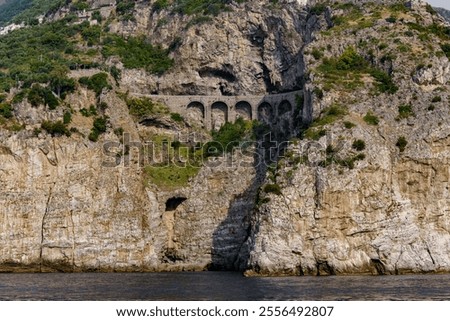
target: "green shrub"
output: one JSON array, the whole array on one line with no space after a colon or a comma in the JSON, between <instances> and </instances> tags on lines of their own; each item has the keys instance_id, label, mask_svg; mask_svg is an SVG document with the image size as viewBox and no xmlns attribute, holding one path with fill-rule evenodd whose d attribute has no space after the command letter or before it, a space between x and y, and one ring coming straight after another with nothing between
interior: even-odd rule
<instances>
[{"instance_id":1,"label":"green shrub","mask_svg":"<svg viewBox=\"0 0 450 321\"><path fill-rule=\"evenodd\" d=\"M100 134L97 131L91 130L90 135L89 133L88 139L93 142L97 142L99 138Z\"/></svg>"},{"instance_id":2,"label":"green shrub","mask_svg":"<svg viewBox=\"0 0 450 321\"><path fill-rule=\"evenodd\" d=\"M322 137L326 135L326 130L322 128L317 129L312 127L311 127L302 133L302 137L308 139L314 140L318 140Z\"/></svg>"},{"instance_id":3,"label":"green shrub","mask_svg":"<svg viewBox=\"0 0 450 321\"><path fill-rule=\"evenodd\" d=\"M353 169L355 165L355 162L360 161L365 159L365 154L361 153L352 157L348 157L344 159L336 159L336 161L335 162L340 165L349 169Z\"/></svg>"},{"instance_id":4,"label":"green shrub","mask_svg":"<svg viewBox=\"0 0 450 321\"><path fill-rule=\"evenodd\" d=\"M105 39L102 54L106 57L115 56L119 56L125 67L129 69L137 68L141 68L145 69L149 72L157 74L162 74L173 66L173 61L169 56L169 51L159 46L154 46L149 43L142 37L137 38L133 37L130 37L126 40L116 35L110 35Z\"/></svg>"},{"instance_id":5,"label":"green shrub","mask_svg":"<svg viewBox=\"0 0 450 321\"><path fill-rule=\"evenodd\" d=\"M446 44L441 44L441 48L447 57L448 58L450 59L450 44L448 43L444 43Z\"/></svg>"},{"instance_id":6,"label":"green shrub","mask_svg":"<svg viewBox=\"0 0 450 321\"><path fill-rule=\"evenodd\" d=\"M405 5L404 3L397 3L388 6L389 11L397 13L400 12L404 13L408 12L409 9Z\"/></svg>"},{"instance_id":7,"label":"green shrub","mask_svg":"<svg viewBox=\"0 0 450 321\"><path fill-rule=\"evenodd\" d=\"M437 15L437 13L434 9L430 4L426 4L426 11L431 14L433 15Z\"/></svg>"},{"instance_id":8,"label":"green shrub","mask_svg":"<svg viewBox=\"0 0 450 321\"><path fill-rule=\"evenodd\" d=\"M277 184L269 184L265 185L263 190L264 190L265 193L269 193L277 195L282 195L281 187Z\"/></svg>"},{"instance_id":9,"label":"green shrub","mask_svg":"<svg viewBox=\"0 0 450 321\"><path fill-rule=\"evenodd\" d=\"M39 85L34 85L28 93L28 94L27 98L31 105L36 107L40 105L47 105L50 109L54 109L59 105L59 101L58 100L48 88L43 87Z\"/></svg>"},{"instance_id":10,"label":"green shrub","mask_svg":"<svg viewBox=\"0 0 450 321\"><path fill-rule=\"evenodd\" d=\"M314 121L314 122L310 125L314 127L317 126L322 126L333 123L347 114L347 110L346 108L342 106L337 104L334 104L329 107L323 110L319 118Z\"/></svg>"},{"instance_id":11,"label":"green shrub","mask_svg":"<svg viewBox=\"0 0 450 321\"><path fill-rule=\"evenodd\" d=\"M312 51L312 56L313 56L315 60L320 60L323 56L323 52L320 50L316 48L315 47Z\"/></svg>"},{"instance_id":12,"label":"green shrub","mask_svg":"<svg viewBox=\"0 0 450 321\"><path fill-rule=\"evenodd\" d=\"M11 118L13 117L12 106L10 104L4 103L0 103L0 116L3 116L5 118Z\"/></svg>"},{"instance_id":13,"label":"green shrub","mask_svg":"<svg viewBox=\"0 0 450 321\"><path fill-rule=\"evenodd\" d=\"M63 116L63 123L66 125L70 123L72 119L72 113L71 115L70 111L66 111Z\"/></svg>"},{"instance_id":14,"label":"green shrub","mask_svg":"<svg viewBox=\"0 0 450 321\"><path fill-rule=\"evenodd\" d=\"M327 155L331 155L335 153L336 152L332 145L328 145L326 149L326 153Z\"/></svg>"},{"instance_id":15,"label":"green shrub","mask_svg":"<svg viewBox=\"0 0 450 321\"><path fill-rule=\"evenodd\" d=\"M97 141L100 135L101 134L107 131L107 124L108 118L106 117L99 117L94 119L93 128L92 128L88 138L92 141L95 142Z\"/></svg>"},{"instance_id":16,"label":"green shrub","mask_svg":"<svg viewBox=\"0 0 450 321\"><path fill-rule=\"evenodd\" d=\"M83 115L81 116L88 117L97 115L97 111L94 105L90 105L89 110L88 110L84 108L80 109L80 113Z\"/></svg>"},{"instance_id":17,"label":"green shrub","mask_svg":"<svg viewBox=\"0 0 450 321\"><path fill-rule=\"evenodd\" d=\"M155 113L155 105L153 101L148 98L130 98L132 99L127 99L127 104L131 115L139 117L142 117L150 115L154 113Z\"/></svg>"},{"instance_id":18,"label":"green shrub","mask_svg":"<svg viewBox=\"0 0 450 321\"><path fill-rule=\"evenodd\" d=\"M84 0L85 1L81 0L82 1L78 1L71 4L71 8L70 6L71 11L81 11L89 9L89 4Z\"/></svg>"},{"instance_id":19,"label":"green shrub","mask_svg":"<svg viewBox=\"0 0 450 321\"><path fill-rule=\"evenodd\" d=\"M116 11L118 15L122 16L131 14L134 9L135 5L135 2L132 0L117 0L116 5Z\"/></svg>"},{"instance_id":20,"label":"green shrub","mask_svg":"<svg viewBox=\"0 0 450 321\"><path fill-rule=\"evenodd\" d=\"M85 86L89 89L94 91L96 94L96 96L98 96L102 93L103 89L110 89L112 88L109 83L108 80L108 76L107 74L102 72L103 73L98 73L90 77L83 77L79 79L79 83Z\"/></svg>"},{"instance_id":21,"label":"green shrub","mask_svg":"<svg viewBox=\"0 0 450 321\"><path fill-rule=\"evenodd\" d=\"M92 19L97 20L97 22L101 23L103 19L103 18L100 12L97 10L98 11L94 11L92 14Z\"/></svg>"},{"instance_id":22,"label":"green shrub","mask_svg":"<svg viewBox=\"0 0 450 321\"><path fill-rule=\"evenodd\" d=\"M167 8L171 5L170 4L168 0L156 0L154 3L152 8L153 12L157 12Z\"/></svg>"},{"instance_id":23,"label":"green shrub","mask_svg":"<svg viewBox=\"0 0 450 321\"><path fill-rule=\"evenodd\" d=\"M50 122L52 121L45 121L41 124L41 128L45 130L50 134L53 136L59 136L63 135L70 136L70 132L62 121Z\"/></svg>"},{"instance_id":24,"label":"green shrub","mask_svg":"<svg viewBox=\"0 0 450 321\"><path fill-rule=\"evenodd\" d=\"M365 159L366 157L367 156L363 153L360 153L356 155L356 157L355 155L353 159L356 161L360 161Z\"/></svg>"},{"instance_id":25,"label":"green shrub","mask_svg":"<svg viewBox=\"0 0 450 321\"><path fill-rule=\"evenodd\" d=\"M220 12L224 11L229 10L228 5L229 1L217 0L175 0L175 11L182 14L193 15L212 15L217 16Z\"/></svg>"},{"instance_id":26,"label":"green shrub","mask_svg":"<svg viewBox=\"0 0 450 321\"><path fill-rule=\"evenodd\" d=\"M124 133L124 129L121 127L117 128L114 129L114 133L118 138L122 138Z\"/></svg>"},{"instance_id":27,"label":"green shrub","mask_svg":"<svg viewBox=\"0 0 450 321\"><path fill-rule=\"evenodd\" d=\"M28 91L30 90L22 90L16 94L15 95L12 100L12 104L15 104L23 102L26 97L27 99Z\"/></svg>"},{"instance_id":28,"label":"green shrub","mask_svg":"<svg viewBox=\"0 0 450 321\"><path fill-rule=\"evenodd\" d=\"M98 108L103 111L104 111L108 108L108 104L107 103L103 101L104 102L100 102L97 106L97 108Z\"/></svg>"},{"instance_id":29,"label":"green shrub","mask_svg":"<svg viewBox=\"0 0 450 321\"><path fill-rule=\"evenodd\" d=\"M316 15L321 15L326 9L326 5L324 4L318 4L310 8L310 13Z\"/></svg>"},{"instance_id":30,"label":"green shrub","mask_svg":"<svg viewBox=\"0 0 450 321\"><path fill-rule=\"evenodd\" d=\"M171 113L171 119L177 122L184 122L184 118L178 113Z\"/></svg>"},{"instance_id":31,"label":"green shrub","mask_svg":"<svg viewBox=\"0 0 450 321\"><path fill-rule=\"evenodd\" d=\"M391 76L385 72L381 70L377 69L371 69L370 72L371 76L377 81L377 85L376 85L379 91L383 93L393 94L397 92L399 88L395 85Z\"/></svg>"},{"instance_id":32,"label":"green shrub","mask_svg":"<svg viewBox=\"0 0 450 321\"><path fill-rule=\"evenodd\" d=\"M66 78L67 69L63 67L59 69L55 67L55 68L51 74L50 86L51 90L55 92L60 98L65 99L65 98L68 92L69 93L74 92L76 88L75 80L70 78Z\"/></svg>"},{"instance_id":33,"label":"green shrub","mask_svg":"<svg viewBox=\"0 0 450 321\"><path fill-rule=\"evenodd\" d=\"M384 50L384 49L388 48L388 44L384 43L380 43L382 44L378 45L378 49L380 50Z\"/></svg>"},{"instance_id":34,"label":"green shrub","mask_svg":"<svg viewBox=\"0 0 450 321\"><path fill-rule=\"evenodd\" d=\"M396 23L397 19L393 16L391 16L385 19L385 20L390 23Z\"/></svg>"},{"instance_id":35,"label":"green shrub","mask_svg":"<svg viewBox=\"0 0 450 321\"><path fill-rule=\"evenodd\" d=\"M254 125L251 121L247 121L239 117L234 123L226 123L217 131L213 131L212 134L213 141L208 143L204 145L204 152L205 156L219 156L232 151L236 147L246 140L251 138L253 131L253 125Z\"/></svg>"},{"instance_id":36,"label":"green shrub","mask_svg":"<svg viewBox=\"0 0 450 321\"><path fill-rule=\"evenodd\" d=\"M0 76L5 79L1 81L3 89L8 85L16 85L18 80L22 83L22 88L27 88L36 83L47 84L51 83L50 88L58 92L55 87L60 82L64 81L69 87L71 85L66 77L68 70L67 66L72 56L63 54L66 49L73 48L72 42L69 42L76 32L75 27L65 25L62 21L52 23L40 25L13 31L6 35L2 36L2 40L0 43Z\"/></svg>"},{"instance_id":37,"label":"green shrub","mask_svg":"<svg viewBox=\"0 0 450 321\"><path fill-rule=\"evenodd\" d=\"M398 138L396 145L399 149L400 152L404 152L404 150L405 150L408 143L407 142L406 138L403 136L402 136Z\"/></svg>"},{"instance_id":38,"label":"green shrub","mask_svg":"<svg viewBox=\"0 0 450 321\"><path fill-rule=\"evenodd\" d=\"M117 85L120 84L118 83L121 78L121 70L116 67L117 66L112 66L110 69L110 73L111 75L114 79Z\"/></svg>"},{"instance_id":39,"label":"green shrub","mask_svg":"<svg viewBox=\"0 0 450 321\"><path fill-rule=\"evenodd\" d=\"M348 121L344 121L344 126L346 129L350 129L355 127L356 125L353 123Z\"/></svg>"},{"instance_id":40,"label":"green shrub","mask_svg":"<svg viewBox=\"0 0 450 321\"><path fill-rule=\"evenodd\" d=\"M432 103L435 103L443 101L442 100L441 96L436 96L432 98Z\"/></svg>"},{"instance_id":41,"label":"green shrub","mask_svg":"<svg viewBox=\"0 0 450 321\"><path fill-rule=\"evenodd\" d=\"M407 118L414 115L414 114L411 103L407 105L402 105L398 107L399 117L401 119Z\"/></svg>"},{"instance_id":42,"label":"green shrub","mask_svg":"<svg viewBox=\"0 0 450 321\"><path fill-rule=\"evenodd\" d=\"M385 72L372 66L360 55L356 51L354 47L347 47L341 56L337 58L324 58L322 63L318 68L318 70L325 79L325 87L332 87L337 85L346 89L353 90L357 87L364 85L364 82L361 81L361 77L366 74L370 74L375 79L377 88L380 92L392 94L398 91L398 87L394 84L391 76Z\"/></svg>"},{"instance_id":43,"label":"green shrub","mask_svg":"<svg viewBox=\"0 0 450 321\"><path fill-rule=\"evenodd\" d=\"M196 176L199 172L199 168L188 165L183 165L169 164L171 165L151 166L147 166L145 169L145 178L147 184L152 183L163 189L171 190L179 188L186 186L191 178Z\"/></svg>"},{"instance_id":44,"label":"green shrub","mask_svg":"<svg viewBox=\"0 0 450 321\"><path fill-rule=\"evenodd\" d=\"M366 146L364 141L360 139L356 140L355 140L352 145L352 148L358 151L360 151L364 150Z\"/></svg>"},{"instance_id":45,"label":"green shrub","mask_svg":"<svg viewBox=\"0 0 450 321\"><path fill-rule=\"evenodd\" d=\"M419 23L408 22L407 25L411 30L415 30L419 32L420 32L419 38L423 41L425 41L429 40L429 35L432 34L436 35L438 37L442 40L449 40L450 38L450 27L443 25L435 23L428 25L419 24Z\"/></svg>"},{"instance_id":46,"label":"green shrub","mask_svg":"<svg viewBox=\"0 0 450 321\"><path fill-rule=\"evenodd\" d=\"M360 161L365 159L365 154L361 153L358 154L353 156L349 156L345 158L341 158L336 155L334 150L330 149L327 146L327 155L326 159L320 162L319 161L319 166L324 167L331 166L329 165L335 164L351 169L353 169L355 165L355 162Z\"/></svg>"},{"instance_id":47,"label":"green shrub","mask_svg":"<svg viewBox=\"0 0 450 321\"><path fill-rule=\"evenodd\" d=\"M315 87L313 91L315 95L318 99L323 99L324 95L324 94L323 90L317 87Z\"/></svg>"},{"instance_id":48,"label":"green shrub","mask_svg":"<svg viewBox=\"0 0 450 321\"><path fill-rule=\"evenodd\" d=\"M95 119L93 125L93 130L94 128L97 132L102 133L106 132L107 128L107 117L99 117Z\"/></svg>"},{"instance_id":49,"label":"green shrub","mask_svg":"<svg viewBox=\"0 0 450 321\"><path fill-rule=\"evenodd\" d=\"M375 126L379 124L379 118L370 111L366 113L366 114L363 118L364 121L369 125L373 125Z\"/></svg>"},{"instance_id":50,"label":"green shrub","mask_svg":"<svg viewBox=\"0 0 450 321\"><path fill-rule=\"evenodd\" d=\"M179 149L182 145L183 144L179 141L172 141L174 142L170 142L172 143L170 144L172 148L177 149Z\"/></svg>"}]
</instances>

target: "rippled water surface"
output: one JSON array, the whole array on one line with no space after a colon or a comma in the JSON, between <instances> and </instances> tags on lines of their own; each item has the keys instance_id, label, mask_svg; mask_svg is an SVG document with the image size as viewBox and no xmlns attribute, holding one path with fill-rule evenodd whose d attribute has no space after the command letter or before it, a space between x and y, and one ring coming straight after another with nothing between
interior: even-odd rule
<instances>
[{"instance_id":1,"label":"rippled water surface","mask_svg":"<svg viewBox=\"0 0 450 321\"><path fill-rule=\"evenodd\" d=\"M450 275L367 276L311 277L244 278L240 273L224 272L196 272L194 273L159 273L103 274L99 273L71 274L0 274L0 300L142 300L450 300Z\"/></svg>"}]
</instances>

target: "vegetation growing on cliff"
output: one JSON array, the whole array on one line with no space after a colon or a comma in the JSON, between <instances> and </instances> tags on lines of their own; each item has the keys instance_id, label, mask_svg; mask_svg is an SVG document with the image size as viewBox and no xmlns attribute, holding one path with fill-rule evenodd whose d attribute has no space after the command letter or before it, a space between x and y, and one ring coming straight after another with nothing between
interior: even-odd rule
<instances>
[{"instance_id":1,"label":"vegetation growing on cliff","mask_svg":"<svg viewBox=\"0 0 450 321\"><path fill-rule=\"evenodd\" d=\"M165 106L163 104L155 102L150 99L145 97L146 98L125 97L125 101L129 109L130 114L138 118L139 119L146 116L156 115L169 114L169 109Z\"/></svg>"},{"instance_id":2,"label":"vegetation growing on cliff","mask_svg":"<svg viewBox=\"0 0 450 321\"><path fill-rule=\"evenodd\" d=\"M348 112L346 108L337 104L335 104L322 111L321 115L309 126L309 128L302 132L302 137L307 139L318 140L322 137L326 135L326 130L324 126L332 124L338 120L342 119Z\"/></svg>"},{"instance_id":3,"label":"vegetation growing on cliff","mask_svg":"<svg viewBox=\"0 0 450 321\"><path fill-rule=\"evenodd\" d=\"M399 89L394 83L390 75L383 71L370 65L368 61L356 51L355 47L347 47L342 54L342 55L336 58L324 58L322 63L317 69L324 79L324 88L333 88L349 90L353 90L358 87L363 85L362 77L366 75L368 76L372 76L376 83L376 87L379 92L393 94Z\"/></svg>"},{"instance_id":4,"label":"vegetation growing on cliff","mask_svg":"<svg viewBox=\"0 0 450 321\"><path fill-rule=\"evenodd\" d=\"M101 134L106 132L107 128L108 119L105 115L104 117L98 117L94 119L93 126L90 133L89 138L90 141L96 142Z\"/></svg>"},{"instance_id":5,"label":"vegetation growing on cliff","mask_svg":"<svg viewBox=\"0 0 450 321\"><path fill-rule=\"evenodd\" d=\"M174 12L175 12L187 15L194 15L198 14L203 15L218 15L220 12L230 10L228 4L232 1L226 0L177 0L173 1L167 0L157 0L153 6L153 10L158 11L170 8ZM238 0L235 2L241 3L247 0Z\"/></svg>"},{"instance_id":6,"label":"vegetation growing on cliff","mask_svg":"<svg viewBox=\"0 0 450 321\"><path fill-rule=\"evenodd\" d=\"M176 13L191 16L193 16L186 27L197 24L204 23L211 21L211 16L216 16L222 12L227 11L231 11L231 7L228 5L232 2L229 0L157 0L153 5L152 11L157 12L163 10L168 10L174 14ZM240 4L247 0L234 0ZM278 1L271 0L272 4Z\"/></svg>"},{"instance_id":7,"label":"vegetation growing on cliff","mask_svg":"<svg viewBox=\"0 0 450 321\"><path fill-rule=\"evenodd\" d=\"M263 190L265 193L269 193L277 195L282 195L281 187L278 184L274 183L272 184L268 184L264 186Z\"/></svg>"},{"instance_id":8,"label":"vegetation growing on cliff","mask_svg":"<svg viewBox=\"0 0 450 321\"><path fill-rule=\"evenodd\" d=\"M175 189L180 188L186 186L191 178L196 176L201 168L187 164L183 165L179 164L163 164L165 165L147 166L145 169L145 176L146 184L154 184L161 188L166 189Z\"/></svg>"},{"instance_id":9,"label":"vegetation growing on cliff","mask_svg":"<svg viewBox=\"0 0 450 321\"><path fill-rule=\"evenodd\" d=\"M398 138L396 145L399 149L400 152L404 152L408 143L405 137L403 136L402 136Z\"/></svg>"},{"instance_id":10,"label":"vegetation growing on cliff","mask_svg":"<svg viewBox=\"0 0 450 321\"><path fill-rule=\"evenodd\" d=\"M24 22L28 24L36 24L37 22L36 17L43 14L56 11L56 10L67 1L63 0L8 0L2 5L0 5L0 26L4 25L10 22L14 22L19 23Z\"/></svg>"},{"instance_id":11,"label":"vegetation growing on cliff","mask_svg":"<svg viewBox=\"0 0 450 321\"><path fill-rule=\"evenodd\" d=\"M239 118L233 123L226 123L217 131L212 131L212 141L204 145L204 154L206 157L213 156L220 156L225 153L229 153L233 151L233 149L239 146L244 142L252 139L253 133L253 126L257 124L243 119Z\"/></svg>"},{"instance_id":12,"label":"vegetation growing on cliff","mask_svg":"<svg viewBox=\"0 0 450 321\"><path fill-rule=\"evenodd\" d=\"M80 24L72 24L70 17L59 21L14 31L2 37L0 44L0 93L9 91L11 87L29 88L36 83L48 85L51 90L61 97L66 93L74 90L74 81L68 78L69 71L83 68L102 67L106 70L110 69L103 65L106 58L116 55L122 60L126 68L143 68L150 72L161 74L172 66L173 62L168 56L168 52L159 47L155 47L142 38L134 38L124 39L119 36L106 33L98 26L90 26L87 21ZM115 78L119 77L116 71Z\"/></svg>"},{"instance_id":13,"label":"vegetation growing on cliff","mask_svg":"<svg viewBox=\"0 0 450 321\"><path fill-rule=\"evenodd\" d=\"M96 96L98 96L102 93L103 89L110 89L112 88L108 81L108 75L105 73L99 73L89 77L82 77L78 80L80 84L85 86L96 93Z\"/></svg>"},{"instance_id":14,"label":"vegetation growing on cliff","mask_svg":"<svg viewBox=\"0 0 450 321\"><path fill-rule=\"evenodd\" d=\"M355 154L354 152L348 152L346 156L341 155L332 145L328 145L326 149L326 157L323 161L319 162L319 166L323 167L327 167L334 164L351 169L355 167L356 162L364 160L366 157L366 155L362 153ZM360 150L355 148L353 149Z\"/></svg>"},{"instance_id":15,"label":"vegetation growing on cliff","mask_svg":"<svg viewBox=\"0 0 450 321\"><path fill-rule=\"evenodd\" d=\"M63 135L70 136L70 132L67 128L66 124L63 123L63 121L56 121L54 122L50 121L45 121L41 124L41 128L47 131L50 135L55 136L59 136Z\"/></svg>"},{"instance_id":16,"label":"vegetation growing on cliff","mask_svg":"<svg viewBox=\"0 0 450 321\"><path fill-rule=\"evenodd\" d=\"M163 49L158 46L154 46L141 37L138 38L130 37L126 39L116 35L108 35L104 40L102 53L106 58L112 56L119 56L126 68L142 68L152 73L158 74L162 74L173 66L173 60L167 56L169 53L167 49Z\"/></svg>"}]
</instances>

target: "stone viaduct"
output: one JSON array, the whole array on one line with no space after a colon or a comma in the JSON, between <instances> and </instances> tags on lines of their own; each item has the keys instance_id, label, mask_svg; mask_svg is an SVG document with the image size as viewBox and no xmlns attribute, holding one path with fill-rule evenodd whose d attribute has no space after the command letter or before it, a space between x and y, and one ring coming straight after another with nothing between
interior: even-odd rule
<instances>
[{"instance_id":1,"label":"stone viaduct","mask_svg":"<svg viewBox=\"0 0 450 321\"><path fill-rule=\"evenodd\" d=\"M259 120L265 123L272 123L280 118L292 118L293 112L297 105L297 96L303 96L303 91L295 91L286 93L261 96L180 96L158 95L131 94L132 96L141 97L146 97L164 104L173 112L181 115L191 123L197 124L209 129L218 129L226 122L233 122L239 117L249 120Z\"/></svg>"}]
</instances>

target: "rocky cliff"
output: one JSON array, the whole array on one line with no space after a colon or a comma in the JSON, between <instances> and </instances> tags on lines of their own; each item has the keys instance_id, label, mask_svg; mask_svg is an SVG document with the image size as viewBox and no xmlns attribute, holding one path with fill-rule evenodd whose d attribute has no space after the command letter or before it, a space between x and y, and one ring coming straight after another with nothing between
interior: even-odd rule
<instances>
[{"instance_id":1,"label":"rocky cliff","mask_svg":"<svg viewBox=\"0 0 450 321\"><path fill-rule=\"evenodd\" d=\"M342 6L331 13L335 25L316 35L316 39L305 48L305 59L309 80L305 87L311 91L313 122L301 140L294 141L267 180L265 186L277 185L281 188L276 194L263 187L261 194L265 201L255 212L252 223L253 231L247 243L249 255L249 274L278 274L311 275L365 273L372 274L438 272L449 271L449 231L447 225L449 178L448 141L448 59L443 51L445 40L437 34L425 33L431 27L444 23L428 6L418 6L411 11L393 7L375 7L368 5L358 9ZM386 80L381 88L377 82L381 79L372 69L376 67L394 80L390 86ZM421 31L415 27L418 23L424 27ZM352 21L345 20L349 14L353 15Z\"/></svg>"},{"instance_id":2,"label":"rocky cliff","mask_svg":"<svg viewBox=\"0 0 450 321\"><path fill-rule=\"evenodd\" d=\"M79 36L87 41L78 43L71 52L81 52L80 58L94 57L89 66L82 60L67 75L76 82L76 89L60 97L60 107L51 108L45 95L42 103L27 91L28 99L19 99L25 84L10 88L3 96L0 155L0 258L3 270L76 271L163 271L217 269L239 269L250 275L439 272L450 271L448 216L448 133L449 29L442 19L421 2L350 2L258 1L227 2L216 14L183 12L174 2L154 1L119 2L78 1L45 16L49 24L64 20L71 24L89 25L125 39L145 39L168 54L174 64L162 73L146 68L134 68L124 53L106 55L112 40L99 41L84 29ZM291 125L270 113L260 131L272 130L273 140L222 155L208 156L199 165L197 145L214 139L194 118L185 119L150 101L133 99L133 94L174 95L265 95L296 90L305 92L287 114ZM183 147L168 150L169 158L195 159L195 167L178 160L183 169L169 165L167 172L154 162L154 151L172 146L172 141ZM93 79L103 72L108 85L98 90ZM271 160L266 151L275 144L281 147Z\"/></svg>"}]
</instances>

